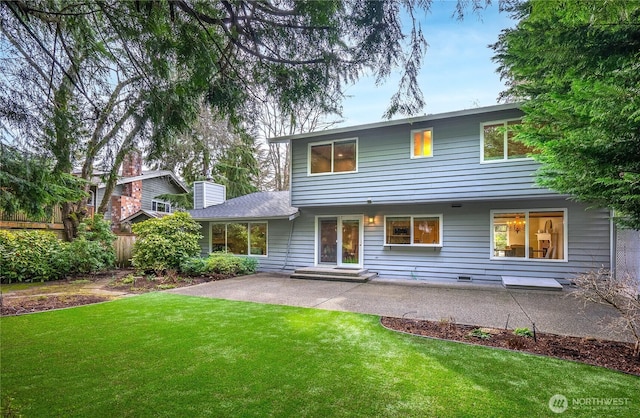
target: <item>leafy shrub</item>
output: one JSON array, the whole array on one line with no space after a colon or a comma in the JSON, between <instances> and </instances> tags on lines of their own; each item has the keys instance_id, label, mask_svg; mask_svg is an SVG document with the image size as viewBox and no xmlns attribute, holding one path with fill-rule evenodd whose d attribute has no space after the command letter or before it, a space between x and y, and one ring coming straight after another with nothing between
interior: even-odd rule
<instances>
[{"instance_id":1,"label":"leafy shrub","mask_svg":"<svg viewBox=\"0 0 640 418\"><path fill-rule=\"evenodd\" d=\"M530 329L525 327L526 328L518 328L514 329L513 334L517 336L526 337L533 337L533 333Z\"/></svg>"},{"instance_id":2,"label":"leafy shrub","mask_svg":"<svg viewBox=\"0 0 640 418\"><path fill-rule=\"evenodd\" d=\"M481 339L487 339L491 338L491 335L487 332L482 329L478 328L477 328L473 330L468 334L468 337L475 337Z\"/></svg>"},{"instance_id":3,"label":"leafy shrub","mask_svg":"<svg viewBox=\"0 0 640 418\"><path fill-rule=\"evenodd\" d=\"M209 256L206 260L207 272L211 273L228 274L236 274L242 270L242 260L241 258L225 252L216 252L209 255Z\"/></svg>"},{"instance_id":4,"label":"leafy shrub","mask_svg":"<svg viewBox=\"0 0 640 418\"><path fill-rule=\"evenodd\" d=\"M103 270L115 266L116 258L115 250L112 244L116 237L111 230L109 222L104 220L102 215L97 215L93 218L79 225L78 236L73 242L69 243L67 249L70 266L69 267L71 273L86 273Z\"/></svg>"},{"instance_id":5,"label":"leafy shrub","mask_svg":"<svg viewBox=\"0 0 640 418\"><path fill-rule=\"evenodd\" d=\"M238 270L238 274L251 274L256 272L258 264L257 260L254 258L247 257L243 257L242 259L241 268L239 272Z\"/></svg>"},{"instance_id":6,"label":"leafy shrub","mask_svg":"<svg viewBox=\"0 0 640 418\"><path fill-rule=\"evenodd\" d=\"M207 264L204 258L198 257L194 257L187 259L182 263L180 267L180 271L185 274L192 276L202 275L206 273Z\"/></svg>"},{"instance_id":7,"label":"leafy shrub","mask_svg":"<svg viewBox=\"0 0 640 418\"><path fill-rule=\"evenodd\" d=\"M61 241L51 231L19 231L13 232L2 230L0 234L0 276L4 282L41 281L58 279L68 274L68 265L65 261L65 243Z\"/></svg>"},{"instance_id":8,"label":"leafy shrub","mask_svg":"<svg viewBox=\"0 0 640 418\"><path fill-rule=\"evenodd\" d=\"M131 229L137 236L133 249L132 263L135 267L144 271L154 271L158 272L170 269L177 269L190 258L196 256L200 251L199 240L202 236L199 233L201 226L192 219L190 215L184 212L178 212L171 215L134 224Z\"/></svg>"},{"instance_id":9,"label":"leafy shrub","mask_svg":"<svg viewBox=\"0 0 640 418\"><path fill-rule=\"evenodd\" d=\"M207 258L194 257L188 259L183 262L180 269L182 273L193 276L217 273L218 274L249 274L254 273L257 269L257 260L253 258L236 256L232 254L224 252L215 252L210 254Z\"/></svg>"},{"instance_id":10,"label":"leafy shrub","mask_svg":"<svg viewBox=\"0 0 640 418\"><path fill-rule=\"evenodd\" d=\"M22 281L42 281L59 279L74 273L87 273L112 267L115 263L115 251L112 245L115 235L110 231L109 224L98 214L96 217L80 224L78 238L70 243L59 240L51 231L0 231L0 273L2 280L7 282Z\"/></svg>"}]
</instances>

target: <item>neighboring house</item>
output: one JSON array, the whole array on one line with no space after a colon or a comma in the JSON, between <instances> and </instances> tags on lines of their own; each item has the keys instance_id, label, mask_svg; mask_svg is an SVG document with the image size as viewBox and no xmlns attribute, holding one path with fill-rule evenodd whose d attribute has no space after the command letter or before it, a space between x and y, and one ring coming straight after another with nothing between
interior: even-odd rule
<instances>
[{"instance_id":1,"label":"neighboring house","mask_svg":"<svg viewBox=\"0 0 640 418\"><path fill-rule=\"evenodd\" d=\"M515 103L275 138L271 142L289 142L291 151L291 189L289 194L278 192L253 194L208 207L202 203L190 212L203 226L202 254L225 248L234 253L252 255L259 259L260 270L291 272L309 267L370 270L384 277L424 280L475 280L498 281L511 275L539 280L558 279L562 282L581 271L610 265L613 251L611 213L606 209L595 209L535 184L535 173L540 165L526 155L533 150L511 140L511 127L519 122L523 114Z\"/></svg>"},{"instance_id":2,"label":"neighboring house","mask_svg":"<svg viewBox=\"0 0 640 418\"><path fill-rule=\"evenodd\" d=\"M163 170L155 171L142 171L142 161L139 154L132 154L124 160L121 174L114 189L104 219L111 220L113 231L125 230L129 224L155 217L159 217L173 212L175 208L168 202L156 197L160 195L188 193L189 189L170 171ZM0 221L0 228L25 229L45 229L57 231L61 237L63 228L60 207L55 207L52 217L44 219L31 219L21 214L17 214L11 217L3 217ZM90 195L88 199L88 215L92 216L99 205L105 193L105 184L101 181L100 172L96 172L90 188Z\"/></svg>"},{"instance_id":3,"label":"neighboring house","mask_svg":"<svg viewBox=\"0 0 640 418\"><path fill-rule=\"evenodd\" d=\"M127 228L129 224L152 218L160 217L173 212L175 208L169 202L159 199L158 195L188 193L189 189L170 171L163 170L153 171L142 171L142 160L139 154L133 153L128 156L123 163L121 176L118 180L111 196L111 201L105 214L105 219L112 221L112 229L116 231ZM93 194L94 199L90 199L90 205L99 206L105 192L105 184L96 181L97 186Z\"/></svg>"}]
</instances>

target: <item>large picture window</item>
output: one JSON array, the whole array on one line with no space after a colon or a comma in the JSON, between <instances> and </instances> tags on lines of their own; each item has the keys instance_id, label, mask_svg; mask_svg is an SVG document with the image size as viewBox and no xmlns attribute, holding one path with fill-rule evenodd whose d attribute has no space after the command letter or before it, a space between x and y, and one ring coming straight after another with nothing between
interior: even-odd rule
<instances>
[{"instance_id":1,"label":"large picture window","mask_svg":"<svg viewBox=\"0 0 640 418\"><path fill-rule=\"evenodd\" d=\"M514 140L514 132L513 127L521 123L520 119L512 120L485 123L481 125L481 130L482 162L503 161L517 159L524 159L534 152L534 149Z\"/></svg>"},{"instance_id":2,"label":"large picture window","mask_svg":"<svg viewBox=\"0 0 640 418\"><path fill-rule=\"evenodd\" d=\"M348 139L346 140L340 140L318 143L313 143L309 145L309 174L319 174L342 173L353 172L357 171L357 139Z\"/></svg>"},{"instance_id":3,"label":"large picture window","mask_svg":"<svg viewBox=\"0 0 640 418\"><path fill-rule=\"evenodd\" d=\"M491 211L491 257L495 259L514 259L544 261L567 261L567 232L566 221L567 213L566 209L538 209L534 210L498 211Z\"/></svg>"},{"instance_id":4,"label":"large picture window","mask_svg":"<svg viewBox=\"0 0 640 418\"><path fill-rule=\"evenodd\" d=\"M217 223L211 226L211 252L224 251L239 255L267 256L267 223Z\"/></svg>"},{"instance_id":5,"label":"large picture window","mask_svg":"<svg viewBox=\"0 0 640 418\"><path fill-rule=\"evenodd\" d=\"M409 215L405 216L385 216L385 245L421 246L438 247L442 246L442 215Z\"/></svg>"}]
</instances>

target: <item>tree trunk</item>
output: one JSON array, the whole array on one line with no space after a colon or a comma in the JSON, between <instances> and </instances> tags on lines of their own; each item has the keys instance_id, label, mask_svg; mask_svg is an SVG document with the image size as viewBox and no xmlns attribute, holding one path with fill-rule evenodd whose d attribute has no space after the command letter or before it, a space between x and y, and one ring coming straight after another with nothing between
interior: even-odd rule
<instances>
[{"instance_id":1,"label":"tree trunk","mask_svg":"<svg viewBox=\"0 0 640 418\"><path fill-rule=\"evenodd\" d=\"M88 211L87 212L86 200L81 202L65 202L62 206L62 220L64 228L65 236L68 241L72 241L77 237L78 229L78 225L86 218Z\"/></svg>"}]
</instances>

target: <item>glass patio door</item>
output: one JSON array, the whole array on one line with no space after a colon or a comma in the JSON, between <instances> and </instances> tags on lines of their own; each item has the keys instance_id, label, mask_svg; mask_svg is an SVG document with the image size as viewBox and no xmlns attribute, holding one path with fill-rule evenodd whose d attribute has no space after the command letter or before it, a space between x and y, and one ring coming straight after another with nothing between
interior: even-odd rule
<instances>
[{"instance_id":1,"label":"glass patio door","mask_svg":"<svg viewBox=\"0 0 640 418\"><path fill-rule=\"evenodd\" d=\"M319 252L318 257L318 262L322 264L337 264L337 245L338 241L337 234L337 224L338 220L335 218L320 218L318 221L318 229L319 233L318 242L318 248Z\"/></svg>"},{"instance_id":2,"label":"glass patio door","mask_svg":"<svg viewBox=\"0 0 640 418\"><path fill-rule=\"evenodd\" d=\"M352 267L357 268L362 267L363 220L362 216L338 216L336 217L326 217L318 218L318 252L317 256L318 264L326 264L341 267Z\"/></svg>"}]
</instances>

